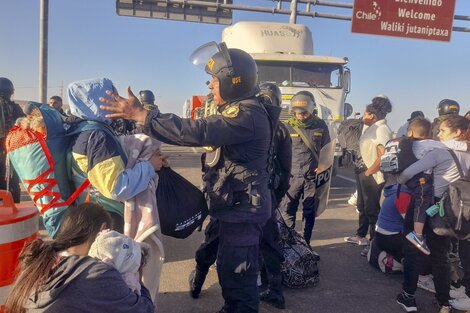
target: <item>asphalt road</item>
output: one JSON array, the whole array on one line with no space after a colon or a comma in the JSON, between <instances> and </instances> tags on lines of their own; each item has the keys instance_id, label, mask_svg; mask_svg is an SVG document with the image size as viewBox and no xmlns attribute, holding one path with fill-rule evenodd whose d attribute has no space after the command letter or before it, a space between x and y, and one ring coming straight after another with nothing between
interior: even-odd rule
<instances>
[{"instance_id":1,"label":"asphalt road","mask_svg":"<svg viewBox=\"0 0 470 313\"><path fill-rule=\"evenodd\" d=\"M351 169L339 169L338 174L333 180L328 208L317 220L314 230L312 246L321 255L320 268L320 283L317 287L305 289L285 289L286 310L279 310L262 303L259 312L288 312L303 313L310 312L333 313L398 313L404 311L396 304L395 297L401 290L401 274L386 275L369 266L365 257L360 256L361 247L345 243L343 237L354 234L357 226L357 214L354 208L347 204L350 194L355 191ZM210 271L199 299L195 300L189 297L188 275L195 267L194 253L203 238L203 234L196 232L187 239L181 240L165 237L164 241L166 254L166 259L161 278L160 293L158 304L158 311L168 313L192 313L215 312L222 306L223 301L215 270ZM174 169L196 184L200 184L199 154L196 149L164 146L163 151L170 155L171 164ZM430 313L437 312L437 306L432 293L418 289L417 302L420 312ZM299 219L296 226L301 229L301 223Z\"/></svg>"},{"instance_id":2,"label":"asphalt road","mask_svg":"<svg viewBox=\"0 0 470 313\"><path fill-rule=\"evenodd\" d=\"M396 304L395 297L401 290L402 274L387 275L369 266L365 257L360 256L361 247L346 243L342 240L346 236L355 234L358 216L354 208L346 203L350 195L355 189L352 171L347 168L340 168L336 177L333 178L328 209L317 219L314 231L312 245L321 256L320 267L320 282L317 287L304 289L285 289L286 310L278 310L261 302L260 312L299 313L396 313L405 312ZM188 276L195 266L194 253L203 239L203 232L196 232L184 240L164 236L165 262L161 276L160 293L157 304L157 312L172 313L208 313L217 311L224 305L215 270L210 270L199 299L195 300L189 297ZM200 150L164 145L163 152L170 155L170 166L196 185L200 185ZM432 313L438 310L433 294L423 290L417 289L417 304L420 313ZM296 229L301 230L300 213ZM29 200L24 193L24 200Z\"/></svg>"}]
</instances>

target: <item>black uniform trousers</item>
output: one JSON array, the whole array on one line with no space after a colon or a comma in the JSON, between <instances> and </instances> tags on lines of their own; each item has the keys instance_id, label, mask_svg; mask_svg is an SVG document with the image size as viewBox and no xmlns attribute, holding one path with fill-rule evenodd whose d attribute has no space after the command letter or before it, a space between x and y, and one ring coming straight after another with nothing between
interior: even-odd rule
<instances>
[{"instance_id":1,"label":"black uniform trousers","mask_svg":"<svg viewBox=\"0 0 470 313\"><path fill-rule=\"evenodd\" d=\"M196 252L196 270L206 273L212 264L217 260L217 269L219 281L225 301L225 308L229 313L248 312L258 312L259 301L257 283L258 272L259 242L261 235L261 225L254 223L248 223L244 224L223 222L211 217L210 221L205 230L205 239ZM244 234L245 240L238 235ZM257 238L256 243L254 238Z\"/></svg>"},{"instance_id":2,"label":"black uniform trousers","mask_svg":"<svg viewBox=\"0 0 470 313\"><path fill-rule=\"evenodd\" d=\"M316 210L318 206L318 202L315 196L316 188L315 181L306 179L301 176L293 176L290 180L290 186L280 205L282 215L288 227L293 228L295 227L296 213L298 209L300 199L303 195L303 203L304 237L308 244L310 243L315 222Z\"/></svg>"},{"instance_id":3,"label":"black uniform trousers","mask_svg":"<svg viewBox=\"0 0 470 313\"><path fill-rule=\"evenodd\" d=\"M205 236L204 240L200 246L197 250L195 254L196 266L196 270L201 271L199 272L207 273L211 265L216 261L219 242L219 222L216 218L211 217L209 222L205 229Z\"/></svg>"},{"instance_id":4,"label":"black uniform trousers","mask_svg":"<svg viewBox=\"0 0 470 313\"><path fill-rule=\"evenodd\" d=\"M261 238L263 224L253 223L233 223L219 220L219 242L217 260L217 269L219 281L222 288L222 294L225 301L225 310L230 313L247 313L258 312L259 304L259 299L257 281L259 269L258 265L259 249L259 242Z\"/></svg>"},{"instance_id":5,"label":"black uniform trousers","mask_svg":"<svg viewBox=\"0 0 470 313\"><path fill-rule=\"evenodd\" d=\"M284 257L280 245L280 235L277 221L278 219L278 215L276 209L278 204L273 193L272 201L273 205L273 210L271 216L268 220L263 228L263 232L260 245L261 255L263 260L264 270L266 271L268 282L268 287L272 293L278 296L282 296L282 282L281 265L284 261Z\"/></svg>"}]
</instances>

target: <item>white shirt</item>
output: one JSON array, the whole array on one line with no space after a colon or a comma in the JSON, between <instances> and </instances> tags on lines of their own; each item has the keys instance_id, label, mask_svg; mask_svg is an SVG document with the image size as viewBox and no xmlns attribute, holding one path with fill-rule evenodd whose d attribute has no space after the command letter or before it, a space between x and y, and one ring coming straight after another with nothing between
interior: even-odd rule
<instances>
[{"instance_id":1,"label":"white shirt","mask_svg":"<svg viewBox=\"0 0 470 313\"><path fill-rule=\"evenodd\" d=\"M365 130L360 138L360 142L359 143L361 156L367 168L370 168L376 160L378 156L377 153L377 147L380 145L385 146L388 141L392 138L392 131L388 126L385 119L376 122ZM384 176L382 172L378 171L378 172L372 175L378 185L384 182Z\"/></svg>"}]
</instances>

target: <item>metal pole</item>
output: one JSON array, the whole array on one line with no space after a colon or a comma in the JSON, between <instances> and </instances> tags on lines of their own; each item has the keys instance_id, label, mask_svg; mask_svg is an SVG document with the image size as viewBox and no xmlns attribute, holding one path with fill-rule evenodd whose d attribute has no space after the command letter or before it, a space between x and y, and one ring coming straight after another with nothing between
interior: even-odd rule
<instances>
[{"instance_id":1,"label":"metal pole","mask_svg":"<svg viewBox=\"0 0 470 313\"><path fill-rule=\"evenodd\" d=\"M352 16L348 15L321 13L308 10L306 11L297 11L297 4L300 3L304 4L328 6L348 9L353 8L353 4L345 3L338 3L330 1L320 0L277 0L277 8L258 7L242 5L227 4L226 0L224 3L216 2L218 3L194 0L166 0L166 5L177 4L199 6L203 8L209 8L237 10L277 14L291 15L291 23L295 23L297 16L313 17L342 20L351 20ZM470 16L454 15L455 20L470 21ZM132 2L125 5L121 2L121 6L134 11L136 3ZM453 31L468 32L470 28L453 26ZM291 2L291 9L289 10L282 9L282 2ZM153 4L155 0L140 0L139 4ZM273 0L268 1L273 2Z\"/></svg>"},{"instance_id":2,"label":"metal pole","mask_svg":"<svg viewBox=\"0 0 470 313\"><path fill-rule=\"evenodd\" d=\"M460 27L454 26L452 30L454 31L463 32L470 32L470 28L468 27Z\"/></svg>"},{"instance_id":3,"label":"metal pole","mask_svg":"<svg viewBox=\"0 0 470 313\"><path fill-rule=\"evenodd\" d=\"M456 15L454 15L454 19L457 20L459 20L470 21L470 16Z\"/></svg>"},{"instance_id":4,"label":"metal pole","mask_svg":"<svg viewBox=\"0 0 470 313\"><path fill-rule=\"evenodd\" d=\"M47 103L47 76L48 44L48 16L49 0L40 0L40 31L39 38L40 36L39 57L39 101L43 103Z\"/></svg>"},{"instance_id":5,"label":"metal pole","mask_svg":"<svg viewBox=\"0 0 470 313\"><path fill-rule=\"evenodd\" d=\"M316 5L325 6L335 7L342 8L353 8L353 4L347 3L340 3L328 1L318 0L296 0L300 3Z\"/></svg>"},{"instance_id":6,"label":"metal pole","mask_svg":"<svg viewBox=\"0 0 470 313\"><path fill-rule=\"evenodd\" d=\"M292 24L296 24L297 16L297 0L292 0L291 2L290 9L291 11L289 23Z\"/></svg>"}]
</instances>

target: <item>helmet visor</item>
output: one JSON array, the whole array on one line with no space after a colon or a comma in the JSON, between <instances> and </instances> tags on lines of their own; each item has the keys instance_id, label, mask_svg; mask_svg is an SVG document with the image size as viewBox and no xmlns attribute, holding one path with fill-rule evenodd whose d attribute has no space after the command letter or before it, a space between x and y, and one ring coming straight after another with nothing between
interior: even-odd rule
<instances>
[{"instance_id":1,"label":"helmet visor","mask_svg":"<svg viewBox=\"0 0 470 313\"><path fill-rule=\"evenodd\" d=\"M194 65L198 66L204 70L206 69L206 65L208 64L210 60L216 53L221 52L226 64L230 69L232 65L231 63L231 59L226 46L223 42L219 44L213 41L203 45L198 48L191 54L190 58L190 62Z\"/></svg>"},{"instance_id":2,"label":"helmet visor","mask_svg":"<svg viewBox=\"0 0 470 313\"><path fill-rule=\"evenodd\" d=\"M220 47L219 46L216 42L212 41L203 45L198 48L192 53L190 57L190 61L192 64L204 69L210 58L215 54L220 51Z\"/></svg>"}]
</instances>

